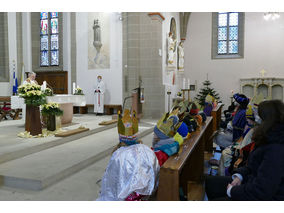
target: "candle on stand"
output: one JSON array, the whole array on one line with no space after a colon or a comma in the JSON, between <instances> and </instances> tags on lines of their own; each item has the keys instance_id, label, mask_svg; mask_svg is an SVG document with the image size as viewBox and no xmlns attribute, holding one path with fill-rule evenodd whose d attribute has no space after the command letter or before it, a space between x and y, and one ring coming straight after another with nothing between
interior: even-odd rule
<instances>
[{"instance_id":1,"label":"candle on stand","mask_svg":"<svg viewBox=\"0 0 284 213\"><path fill-rule=\"evenodd\" d=\"M75 82L73 82L73 95L75 92L76 85Z\"/></svg>"},{"instance_id":2,"label":"candle on stand","mask_svg":"<svg viewBox=\"0 0 284 213\"><path fill-rule=\"evenodd\" d=\"M187 88L186 87L186 80L187 79L183 78L183 89Z\"/></svg>"},{"instance_id":3,"label":"candle on stand","mask_svg":"<svg viewBox=\"0 0 284 213\"><path fill-rule=\"evenodd\" d=\"M190 79L188 77L188 89L190 89Z\"/></svg>"},{"instance_id":4,"label":"candle on stand","mask_svg":"<svg viewBox=\"0 0 284 213\"><path fill-rule=\"evenodd\" d=\"M43 81L43 90L46 90L46 81Z\"/></svg>"}]
</instances>

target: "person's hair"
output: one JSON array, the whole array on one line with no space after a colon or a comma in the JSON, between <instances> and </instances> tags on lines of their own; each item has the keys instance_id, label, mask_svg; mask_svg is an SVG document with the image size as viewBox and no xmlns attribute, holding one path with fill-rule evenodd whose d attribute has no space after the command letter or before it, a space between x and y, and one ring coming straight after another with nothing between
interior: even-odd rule
<instances>
[{"instance_id":1,"label":"person's hair","mask_svg":"<svg viewBox=\"0 0 284 213\"><path fill-rule=\"evenodd\" d=\"M284 123L284 104L282 101L278 100L270 100L268 101L264 101L259 104L258 109L258 114L259 116L262 120L261 124L256 128L251 139L255 142L256 146L259 146L267 144L267 133L271 130L278 124Z\"/></svg>"},{"instance_id":2,"label":"person's hair","mask_svg":"<svg viewBox=\"0 0 284 213\"><path fill-rule=\"evenodd\" d=\"M36 73L34 72L29 72L28 74L29 78L31 75L36 75Z\"/></svg>"}]
</instances>

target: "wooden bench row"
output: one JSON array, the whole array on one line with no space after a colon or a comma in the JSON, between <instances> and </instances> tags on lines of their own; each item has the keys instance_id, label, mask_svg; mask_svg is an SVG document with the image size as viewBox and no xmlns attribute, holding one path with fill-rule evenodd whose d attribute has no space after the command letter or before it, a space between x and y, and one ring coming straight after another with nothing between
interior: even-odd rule
<instances>
[{"instance_id":1,"label":"wooden bench row","mask_svg":"<svg viewBox=\"0 0 284 213\"><path fill-rule=\"evenodd\" d=\"M211 116L207 117L206 121L197 131L193 133L190 139L186 140L180 148L179 153L170 157L163 165L160 170L159 179L159 184L157 194L157 200L162 201L176 201L180 200L180 187L184 194L188 196L188 200L202 200L204 193L204 188L203 184L204 178L204 153L206 152L211 153L213 150L213 133L218 130L221 120L221 116L222 106L220 103L217 107L212 110Z\"/></svg>"},{"instance_id":2,"label":"wooden bench row","mask_svg":"<svg viewBox=\"0 0 284 213\"><path fill-rule=\"evenodd\" d=\"M180 148L179 153L172 156L164 163L160 170L159 179L159 184L157 194L157 200L162 201L176 201L180 200L180 186L185 194L189 194L188 186L193 185L192 183L196 183L198 185L202 185L204 174L204 151L208 151L212 150L213 142L212 138L213 130L213 119L210 115L206 121L197 131L193 133L190 139L186 140ZM200 187L193 187L193 190L197 188L200 189Z\"/></svg>"}]
</instances>

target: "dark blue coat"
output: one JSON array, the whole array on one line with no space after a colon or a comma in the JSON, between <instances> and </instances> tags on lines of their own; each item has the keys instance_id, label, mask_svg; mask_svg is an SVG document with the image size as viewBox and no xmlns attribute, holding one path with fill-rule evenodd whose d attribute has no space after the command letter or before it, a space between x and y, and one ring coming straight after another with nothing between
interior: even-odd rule
<instances>
[{"instance_id":1,"label":"dark blue coat","mask_svg":"<svg viewBox=\"0 0 284 213\"><path fill-rule=\"evenodd\" d=\"M243 134L246 123L247 123L246 118L246 109L239 109L235 115L232 121L233 131L233 140L234 142L238 140Z\"/></svg>"},{"instance_id":2,"label":"dark blue coat","mask_svg":"<svg viewBox=\"0 0 284 213\"><path fill-rule=\"evenodd\" d=\"M248 164L246 167L239 168L236 172L241 174L244 179L240 186L234 186L231 190L231 196L233 200L280 200L284 201L284 124L277 126L267 134L267 138L268 144L260 146L256 148L251 152L249 157Z\"/></svg>"}]
</instances>

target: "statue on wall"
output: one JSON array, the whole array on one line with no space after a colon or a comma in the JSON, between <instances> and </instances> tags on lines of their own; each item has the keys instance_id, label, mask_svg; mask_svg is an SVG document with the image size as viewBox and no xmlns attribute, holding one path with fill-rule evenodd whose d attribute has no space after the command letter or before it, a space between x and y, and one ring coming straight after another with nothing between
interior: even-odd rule
<instances>
[{"instance_id":1,"label":"statue on wall","mask_svg":"<svg viewBox=\"0 0 284 213\"><path fill-rule=\"evenodd\" d=\"M89 70L96 69L109 69L110 67L110 15L107 13L88 13L88 68Z\"/></svg>"},{"instance_id":2,"label":"statue on wall","mask_svg":"<svg viewBox=\"0 0 284 213\"><path fill-rule=\"evenodd\" d=\"M171 32L169 32L168 39L168 66L171 67L175 67L175 58L176 46L177 40L173 38L173 33Z\"/></svg>"},{"instance_id":3,"label":"statue on wall","mask_svg":"<svg viewBox=\"0 0 284 213\"><path fill-rule=\"evenodd\" d=\"M171 18L170 27L170 31L168 35L167 42L167 61L168 69L169 71L173 71L177 69L177 45L177 39L176 26L176 22L174 18Z\"/></svg>"},{"instance_id":4,"label":"statue on wall","mask_svg":"<svg viewBox=\"0 0 284 213\"><path fill-rule=\"evenodd\" d=\"M184 51L183 42L180 42L178 46L178 67L179 71L184 71Z\"/></svg>"},{"instance_id":5,"label":"statue on wall","mask_svg":"<svg viewBox=\"0 0 284 213\"><path fill-rule=\"evenodd\" d=\"M99 53L102 46L101 39L101 29L99 24L99 20L97 18L96 20L95 18L93 27L94 35L94 39L93 44L97 51L97 53Z\"/></svg>"}]
</instances>

